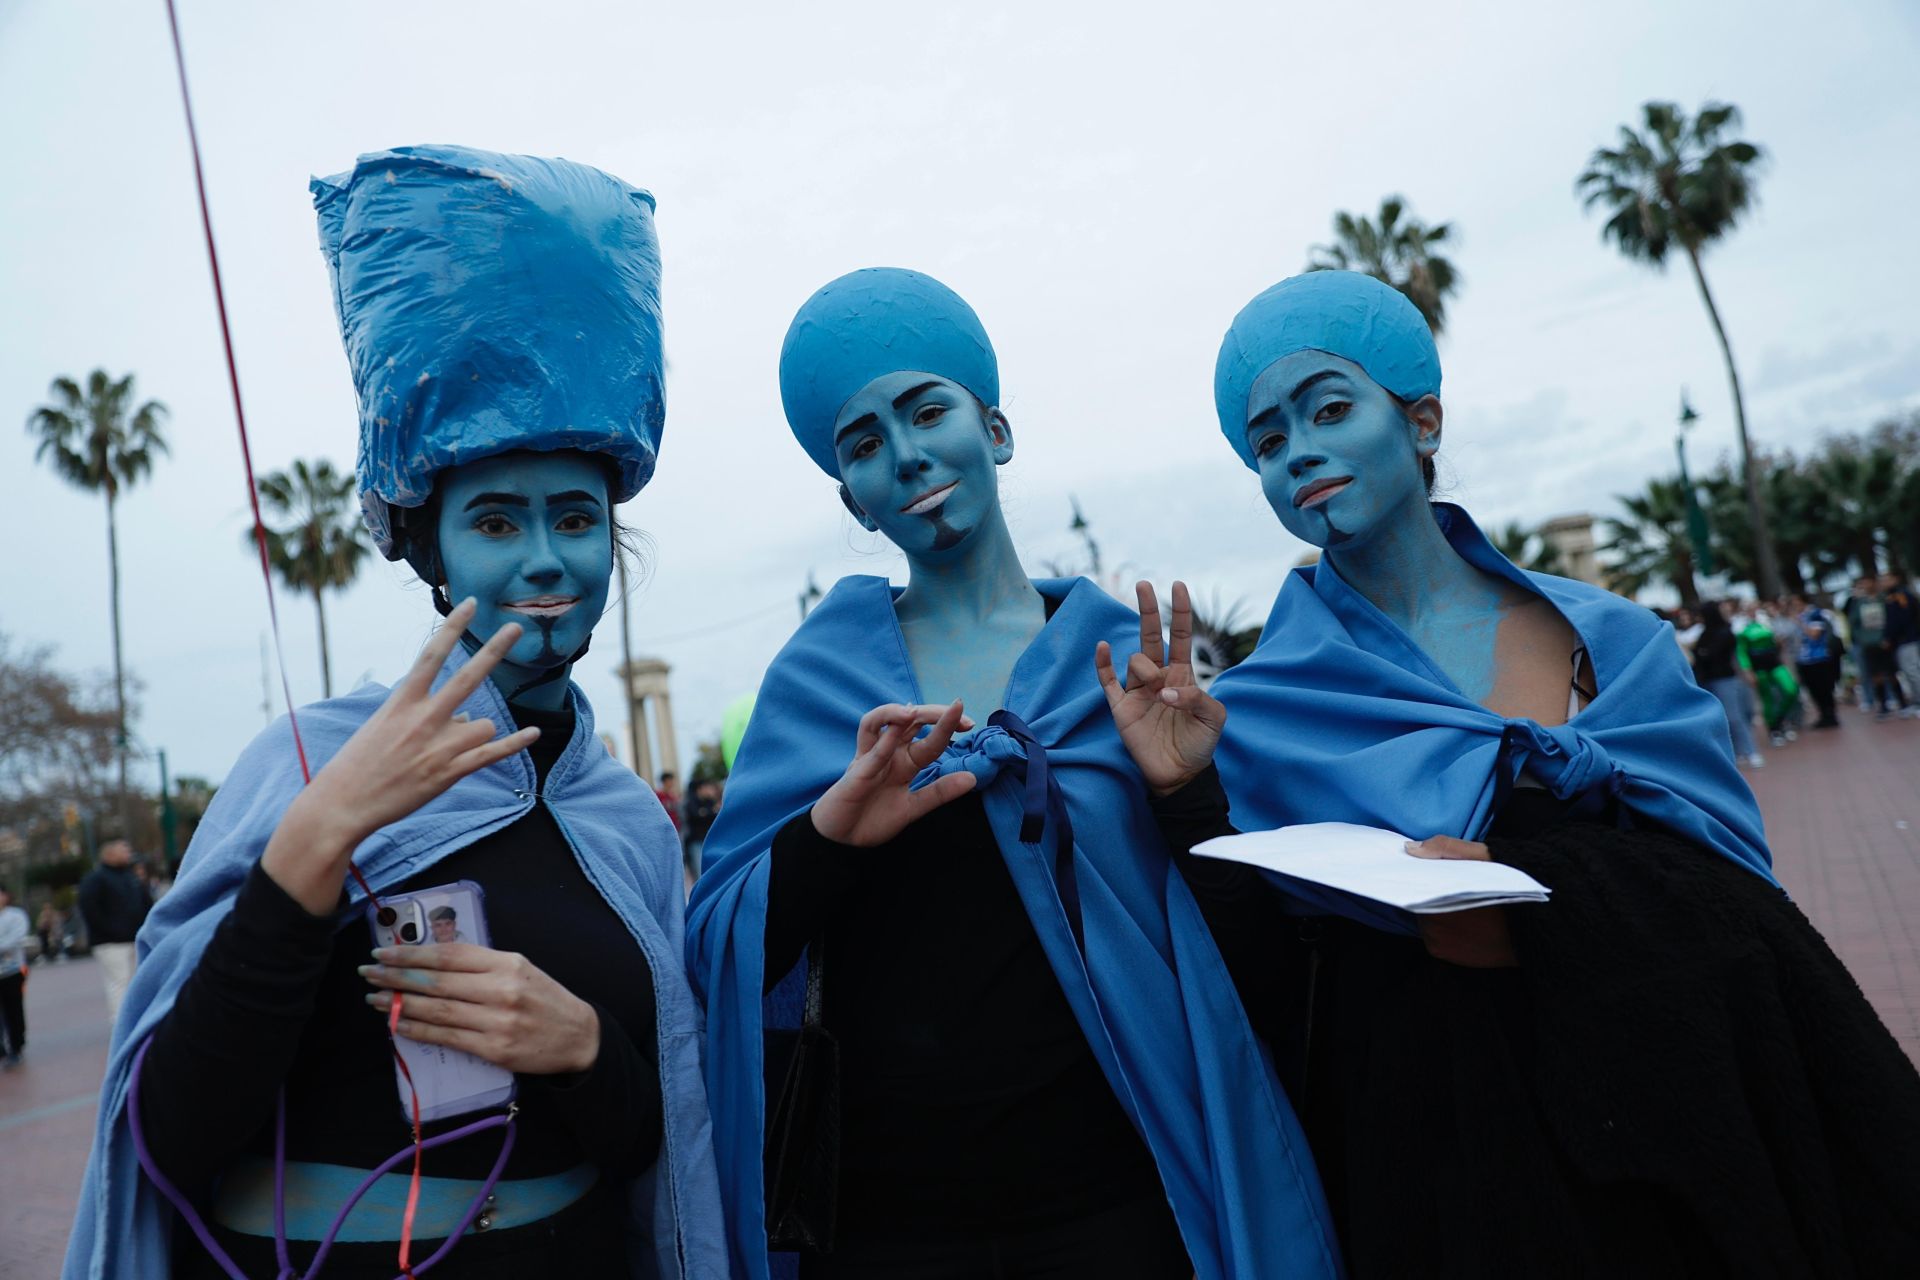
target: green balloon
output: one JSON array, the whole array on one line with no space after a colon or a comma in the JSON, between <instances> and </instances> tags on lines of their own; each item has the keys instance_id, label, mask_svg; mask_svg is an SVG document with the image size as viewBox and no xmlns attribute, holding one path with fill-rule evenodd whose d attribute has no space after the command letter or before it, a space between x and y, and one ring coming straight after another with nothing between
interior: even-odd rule
<instances>
[{"instance_id":1,"label":"green balloon","mask_svg":"<svg viewBox=\"0 0 1920 1280\"><path fill-rule=\"evenodd\" d=\"M745 735L756 699L756 693L747 693L737 698L726 707L722 715L720 746L722 759L728 770L732 769L741 742Z\"/></svg>"}]
</instances>

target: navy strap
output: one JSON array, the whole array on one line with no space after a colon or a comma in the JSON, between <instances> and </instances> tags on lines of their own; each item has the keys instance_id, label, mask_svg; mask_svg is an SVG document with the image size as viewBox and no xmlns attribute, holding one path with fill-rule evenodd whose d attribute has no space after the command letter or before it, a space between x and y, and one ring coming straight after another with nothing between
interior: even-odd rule
<instances>
[{"instance_id":1,"label":"navy strap","mask_svg":"<svg viewBox=\"0 0 1920 1280\"><path fill-rule=\"evenodd\" d=\"M1084 954L1085 945L1080 902L1074 865L1074 846L1071 822L1058 781L1052 774L1046 748L1019 716L1003 708L990 715L988 725L999 727L1019 742L1026 753L1023 771L1025 788L1024 809L1019 837L1023 843L1040 845L1050 822L1055 840L1053 882L1077 945Z\"/></svg>"}]
</instances>

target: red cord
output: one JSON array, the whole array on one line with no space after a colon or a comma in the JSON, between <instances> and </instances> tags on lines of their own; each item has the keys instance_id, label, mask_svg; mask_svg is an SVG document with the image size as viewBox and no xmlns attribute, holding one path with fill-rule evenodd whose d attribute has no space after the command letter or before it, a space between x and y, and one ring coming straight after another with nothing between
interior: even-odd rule
<instances>
[{"instance_id":1,"label":"red cord","mask_svg":"<svg viewBox=\"0 0 1920 1280\"><path fill-rule=\"evenodd\" d=\"M269 607L272 638L293 740L304 784L311 782L312 774L297 721L286 671L265 527L261 511L221 273L218 260L178 21L175 0L165 0L180 84L199 205L253 521L255 540ZM399 1249L401 1275L413 1280L409 1259L412 1230L421 1186L423 1153L419 1098L409 1068L394 1039L402 1005L401 995L395 992L388 1024L391 1048L410 1092L414 1160ZM378 907L378 899L360 872L349 860L348 871L369 902Z\"/></svg>"}]
</instances>

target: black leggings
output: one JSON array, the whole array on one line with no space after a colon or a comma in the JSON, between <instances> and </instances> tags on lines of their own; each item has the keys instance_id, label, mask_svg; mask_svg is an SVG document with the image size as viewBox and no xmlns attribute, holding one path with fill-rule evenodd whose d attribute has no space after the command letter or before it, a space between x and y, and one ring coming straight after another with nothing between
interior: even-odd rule
<instances>
[{"instance_id":1,"label":"black leggings","mask_svg":"<svg viewBox=\"0 0 1920 1280\"><path fill-rule=\"evenodd\" d=\"M1835 699L1835 687L1837 679L1837 663L1831 660L1798 664L1798 671L1802 682L1815 704L1819 714L1818 724L1829 725L1837 722Z\"/></svg>"},{"instance_id":2,"label":"black leggings","mask_svg":"<svg viewBox=\"0 0 1920 1280\"><path fill-rule=\"evenodd\" d=\"M1186 1280L1194 1274L1170 1208L1161 1196L1128 1203L1061 1226L993 1234L956 1242L840 1240L830 1258L802 1257L801 1280L1138 1280Z\"/></svg>"},{"instance_id":3,"label":"black leggings","mask_svg":"<svg viewBox=\"0 0 1920 1280\"><path fill-rule=\"evenodd\" d=\"M26 1039L26 1027L23 1003L25 972L20 971L0 979L0 1024L4 1025L4 1047L8 1054L17 1056L24 1048Z\"/></svg>"}]
</instances>

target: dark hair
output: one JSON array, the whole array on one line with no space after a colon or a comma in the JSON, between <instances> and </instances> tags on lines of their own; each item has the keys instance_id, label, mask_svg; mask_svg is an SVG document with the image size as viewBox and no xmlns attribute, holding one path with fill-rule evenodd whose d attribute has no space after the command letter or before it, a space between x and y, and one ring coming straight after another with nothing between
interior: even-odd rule
<instances>
[{"instance_id":1,"label":"dark hair","mask_svg":"<svg viewBox=\"0 0 1920 1280\"><path fill-rule=\"evenodd\" d=\"M1718 600L1701 602L1698 614L1705 633L1716 633L1732 630L1731 620L1727 618L1723 602Z\"/></svg>"}]
</instances>

